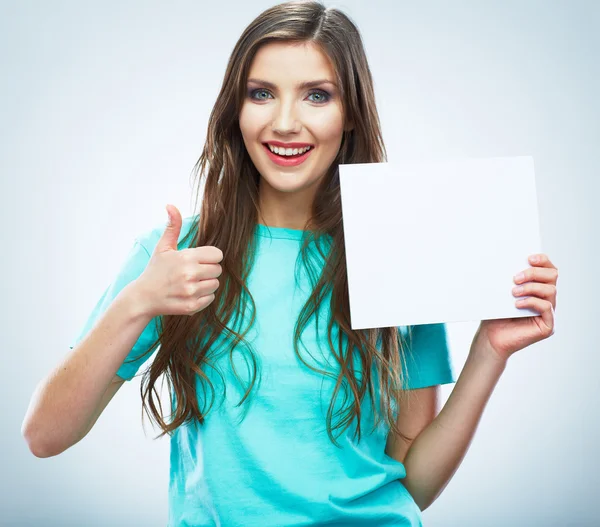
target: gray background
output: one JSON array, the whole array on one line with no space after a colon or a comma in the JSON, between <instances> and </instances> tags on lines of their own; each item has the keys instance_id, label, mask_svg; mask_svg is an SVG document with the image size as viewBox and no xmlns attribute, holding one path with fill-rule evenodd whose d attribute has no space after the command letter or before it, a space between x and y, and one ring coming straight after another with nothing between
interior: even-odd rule
<instances>
[{"instance_id":1,"label":"gray background","mask_svg":"<svg viewBox=\"0 0 600 527\"><path fill-rule=\"evenodd\" d=\"M112 279L137 234L166 221L165 204L174 203L184 215L191 213L190 173L203 145L207 120L219 88L230 51L245 26L272 2L86 2L42 0L0 3L0 160L2 213L2 407L1 510L3 526L162 526L167 521L168 439L153 441L157 431L146 421L142 428L138 378L122 389L84 440L55 458L35 459L19 433L33 388L66 353L105 287ZM600 423L597 407L598 344L593 324L598 324L597 236L599 183L596 165L600 127L600 4L592 1L403 2L393 1L326 2L342 9L358 23L367 48L390 160L525 155L534 156L543 249L560 269L556 335L513 356L488 405L468 455L442 496L424 513L425 526L579 526L600 524L598 508ZM478 322L448 325L456 371L461 369Z\"/></svg>"}]
</instances>

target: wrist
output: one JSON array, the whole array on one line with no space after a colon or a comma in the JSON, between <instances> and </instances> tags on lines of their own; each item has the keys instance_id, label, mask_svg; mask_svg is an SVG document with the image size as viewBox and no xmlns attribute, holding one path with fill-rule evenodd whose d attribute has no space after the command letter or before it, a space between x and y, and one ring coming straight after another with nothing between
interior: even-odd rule
<instances>
[{"instance_id":1,"label":"wrist","mask_svg":"<svg viewBox=\"0 0 600 527\"><path fill-rule=\"evenodd\" d=\"M147 320L149 322L155 315L151 308L151 304L148 298L148 296L141 282L135 280L122 289L123 301L127 306L131 318Z\"/></svg>"},{"instance_id":2,"label":"wrist","mask_svg":"<svg viewBox=\"0 0 600 527\"><path fill-rule=\"evenodd\" d=\"M502 357L493 347L484 332L482 332L480 328L473 339L469 353L469 358L479 363L482 363L488 366L489 368L499 370L501 373L507 365L508 357Z\"/></svg>"}]
</instances>

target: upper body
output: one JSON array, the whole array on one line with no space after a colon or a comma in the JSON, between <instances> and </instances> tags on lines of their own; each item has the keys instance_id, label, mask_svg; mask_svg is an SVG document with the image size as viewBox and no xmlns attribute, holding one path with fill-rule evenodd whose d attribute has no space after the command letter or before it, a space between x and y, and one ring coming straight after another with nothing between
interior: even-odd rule
<instances>
[{"instance_id":1,"label":"upper body","mask_svg":"<svg viewBox=\"0 0 600 527\"><path fill-rule=\"evenodd\" d=\"M310 290L307 276L295 268L303 231L257 225L258 252L247 283L256 305L256 318L245 338L260 359L260 381L249 400L237 406L245 390L234 378L228 353L218 360L227 393L221 404L221 382L218 375L207 371L215 386L215 402L202 426L182 425L171 437L169 501L169 525L222 525L267 526L325 524L336 525L421 525L421 512L401 482L406 473L403 464L385 453L389 430L382 424L372 433L373 418L370 405L365 402L361 424L362 438L357 442L352 426L337 440L341 448L336 447L327 435L325 416L332 393L334 381L309 369L297 359L292 346L294 324ZM418 389L454 381L444 323L410 327L411 354L407 364L409 389ZM143 272L163 229L158 227L139 236L117 276L103 294L73 345L80 341L120 291ZM302 336L306 359L315 356L315 366L334 365L325 332L330 313L324 300L318 334L313 319ZM154 319L140 336L127 359L136 359L158 336ZM131 380L150 355L123 364L116 373L121 379ZM239 372L245 372L243 354L235 351L231 359ZM180 239L184 236L195 217L184 218ZM410 328L401 327L402 334L407 335Z\"/></svg>"},{"instance_id":2,"label":"upper body","mask_svg":"<svg viewBox=\"0 0 600 527\"><path fill-rule=\"evenodd\" d=\"M202 369L216 387L216 401L201 426L182 425L172 433L169 497L169 525L421 525L420 512L435 500L463 459L484 407L511 353L552 334L557 272L545 255L518 280L538 280L524 292L532 295L519 307L533 307L542 313L542 317L483 321L476 335L463 370L441 413L433 420L431 398L424 408L399 408L402 430L415 432L410 448L385 450L391 435L383 424L371 432L370 404L362 406L360 443L355 440L353 425L333 445L326 432L325 413L332 394L332 379L315 373L299 361L291 344L298 313L311 291L305 275L296 276L295 269L302 229L313 227L334 237L336 252L331 274L336 300L346 294L346 271L338 164L386 162L372 78L358 28L346 15L317 1L281 3L261 13L244 31L231 54L221 89L209 120L205 147L197 165L204 180L202 239L222 251L230 268L240 264L241 240L249 240L250 228L260 218L253 235L259 239L258 254L246 285L255 301L256 318L245 340L259 360L260 381L249 399L238 407L244 391L231 372L246 373L244 348L222 357L218 370L223 373L223 386L212 368ZM73 380L91 379L87 359L106 345L107 339L95 338L97 346L82 346L60 371L63 382L45 382L42 401L26 433L40 453L57 452L84 436L123 380L131 379L149 356L135 360L157 340L157 317L139 334L140 324L127 322L127 329L140 335L98 404L100 390L91 390L67 434L52 440L59 446L44 446L60 410L72 399ZM453 382L444 323L399 328L403 335L411 334L407 394L432 394L440 384ZM157 228L139 236L118 275L99 300L74 345L83 338L124 287L140 276L150 260L161 272L148 280L162 310L168 303L173 268L150 257L163 229ZM327 298L323 299L315 322L314 316L302 335L303 356L335 367L327 336L322 331L330 317ZM187 364L176 363L174 377L180 392L197 380ZM347 304L337 305L335 316L347 320ZM182 350L159 350L162 359ZM178 337L194 338L197 327ZM380 356L373 345L369 345L369 357ZM226 396L219 405L220 388L226 388ZM181 236L194 219L187 217ZM407 247L408 258L419 248ZM120 305L115 317L126 310ZM391 349L387 338L383 350Z\"/></svg>"}]
</instances>

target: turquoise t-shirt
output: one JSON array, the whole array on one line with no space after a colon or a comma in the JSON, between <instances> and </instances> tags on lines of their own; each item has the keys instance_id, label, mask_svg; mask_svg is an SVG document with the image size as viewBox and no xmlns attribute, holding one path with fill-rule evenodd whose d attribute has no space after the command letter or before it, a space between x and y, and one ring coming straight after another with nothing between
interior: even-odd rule
<instances>
[{"instance_id":1,"label":"turquoise t-shirt","mask_svg":"<svg viewBox=\"0 0 600 527\"><path fill-rule=\"evenodd\" d=\"M260 384L255 385L249 400L236 408L245 390L234 378L228 355L221 362L228 397L220 405L221 389L217 376L211 375L216 391L216 398L203 426L183 425L170 437L169 527L196 526L240 526L249 527L325 525L352 526L421 526L421 512L401 481L406 475L404 465L384 453L388 430L382 423L372 434L373 418L369 400L363 406L362 437L360 443L354 438L355 422L337 440L341 448L334 446L326 432L326 417L335 381L311 370L297 359L292 345L295 322L311 291L308 275L300 272L300 280L295 280L296 264L303 231L256 224L257 254L247 284L256 304L256 321L245 338L259 357ZM407 365L411 389L454 382L445 324L412 325L412 359ZM164 229L164 224L138 237L117 276L103 294L73 346L83 338L121 290L142 273ZM310 363L311 355L331 365L337 364L328 351L326 331L329 314L329 297L319 312L318 336L313 319L302 335L301 355ZM127 358L137 358L157 338L157 326L154 318L139 338ZM129 381L150 355L122 367L116 373ZM241 353L234 353L233 359L239 376L248 371ZM188 217L183 220L180 241L197 217ZM406 336L408 328L402 325L401 330Z\"/></svg>"}]
</instances>

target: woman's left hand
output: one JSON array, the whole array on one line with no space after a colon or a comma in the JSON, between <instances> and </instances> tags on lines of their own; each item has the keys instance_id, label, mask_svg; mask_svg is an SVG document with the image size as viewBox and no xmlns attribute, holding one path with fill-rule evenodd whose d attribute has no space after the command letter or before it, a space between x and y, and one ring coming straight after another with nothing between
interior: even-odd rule
<instances>
[{"instance_id":1,"label":"woman's left hand","mask_svg":"<svg viewBox=\"0 0 600 527\"><path fill-rule=\"evenodd\" d=\"M523 288L519 291L513 290L513 296L518 297L528 296L515 302L518 308L532 308L541 315L537 316L518 318L483 320L474 338L481 346L477 349L485 349L493 351L501 360L506 361L513 353L541 340L548 338L554 334L554 312L556 305L558 271L545 254L532 255L528 260L533 266L525 270L521 274L514 277L515 286ZM533 260L536 255L538 260Z\"/></svg>"}]
</instances>

